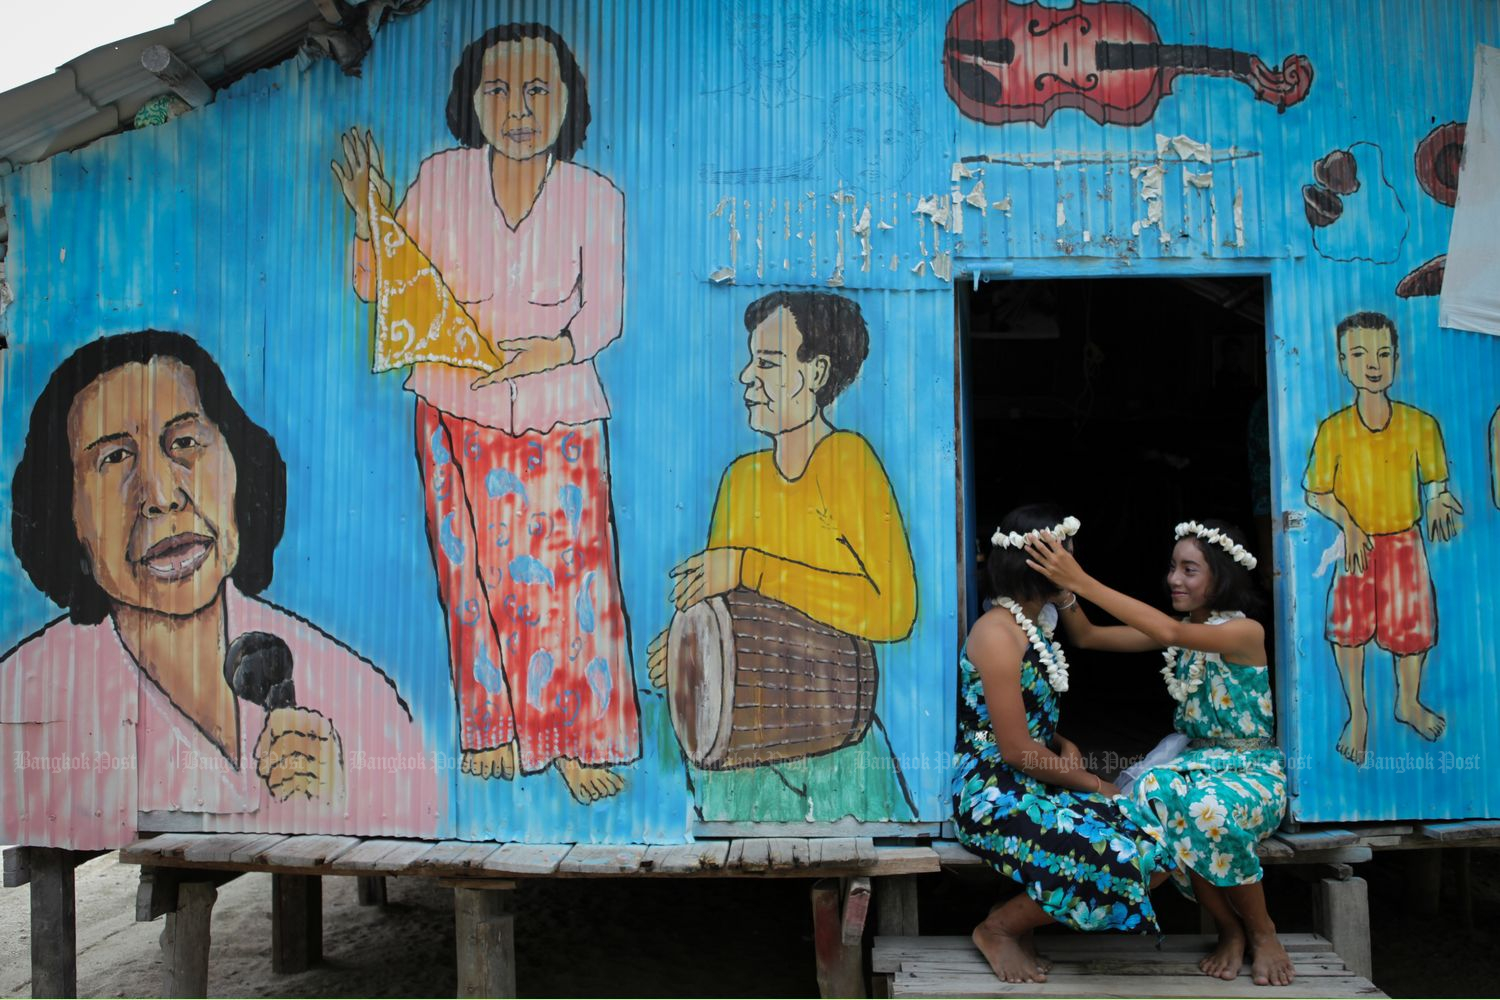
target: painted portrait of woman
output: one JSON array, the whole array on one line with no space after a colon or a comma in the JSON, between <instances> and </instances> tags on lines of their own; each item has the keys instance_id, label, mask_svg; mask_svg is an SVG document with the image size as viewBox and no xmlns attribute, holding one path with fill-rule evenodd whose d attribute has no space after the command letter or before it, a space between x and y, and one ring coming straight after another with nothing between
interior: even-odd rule
<instances>
[{"instance_id":1,"label":"painted portrait of woman","mask_svg":"<svg viewBox=\"0 0 1500 1000\"><path fill-rule=\"evenodd\" d=\"M639 713L614 538L606 422L611 412L593 359L623 332L624 197L607 177L574 162L591 122L586 79L565 39L545 24L513 23L490 28L459 55L445 113L456 146L427 157L397 204L374 136L356 129L342 136L342 155L331 168L355 219L352 280L357 295L373 304L375 371L410 367L406 388L415 394L415 443L460 723L461 771L482 778L509 779L555 767L576 800L588 803L619 793L625 782L612 768L640 755Z\"/></svg>"},{"instance_id":2,"label":"painted portrait of woman","mask_svg":"<svg viewBox=\"0 0 1500 1000\"><path fill-rule=\"evenodd\" d=\"M301 617L259 597L271 580L287 507L286 469L274 439L243 411L214 360L194 339L179 333L145 330L100 338L78 349L55 369L36 402L13 482L12 541L17 558L36 587L67 612L0 657L0 744L11 776L0 799L0 840L84 849L114 848L134 840L139 813L199 813L204 829L289 833L376 832L430 836L442 809L435 775L410 712L387 674Z\"/></svg>"}]
</instances>

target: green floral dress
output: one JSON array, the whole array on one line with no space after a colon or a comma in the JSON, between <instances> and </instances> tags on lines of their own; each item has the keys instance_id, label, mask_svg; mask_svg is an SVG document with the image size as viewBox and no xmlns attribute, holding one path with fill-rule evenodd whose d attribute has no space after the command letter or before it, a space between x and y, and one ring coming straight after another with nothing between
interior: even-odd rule
<instances>
[{"instance_id":1,"label":"green floral dress","mask_svg":"<svg viewBox=\"0 0 1500 1000\"><path fill-rule=\"evenodd\" d=\"M956 773L953 785L953 804L958 840L1004 875L1021 884L1027 894L1059 922L1079 930L1160 931L1149 896L1151 876L1174 867L1159 825L1130 798L1075 792L1048 785L1007 764L998 751L980 677L965 649L960 657ZM1021 665L1021 685L1030 736L1048 746L1055 736L1059 712L1057 695L1029 652Z\"/></svg>"},{"instance_id":2,"label":"green floral dress","mask_svg":"<svg viewBox=\"0 0 1500 1000\"><path fill-rule=\"evenodd\" d=\"M1278 827L1286 807L1284 756L1274 742L1274 717L1268 667L1227 663L1217 654L1205 655L1203 683L1176 708L1175 729L1193 740L1237 741L1241 744L1194 747L1141 775L1131 791L1138 803L1151 810L1165 829L1166 839L1180 868L1173 875L1180 889L1192 897L1187 868L1219 887L1256 883L1264 875L1254 846ZM1189 650L1177 652L1175 669L1180 680L1187 678ZM1249 748L1244 745L1253 740L1265 741L1263 747ZM1210 618L1208 624L1223 624L1230 617Z\"/></svg>"}]
</instances>

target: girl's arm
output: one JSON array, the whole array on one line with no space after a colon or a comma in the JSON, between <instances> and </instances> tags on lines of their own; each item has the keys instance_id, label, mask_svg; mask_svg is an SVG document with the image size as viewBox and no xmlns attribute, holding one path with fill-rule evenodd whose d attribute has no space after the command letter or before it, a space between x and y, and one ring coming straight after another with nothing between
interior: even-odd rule
<instances>
[{"instance_id":1,"label":"girl's arm","mask_svg":"<svg viewBox=\"0 0 1500 1000\"><path fill-rule=\"evenodd\" d=\"M1027 723L1020 683L1020 667L1025 640L1019 628L992 616L980 621L970 635L968 645L969 657L979 672L998 750L1007 764L1045 783L1080 792L1118 793L1116 787L1083 768L1080 763L1061 756L1031 737Z\"/></svg>"},{"instance_id":2,"label":"girl's arm","mask_svg":"<svg viewBox=\"0 0 1500 1000\"><path fill-rule=\"evenodd\" d=\"M1107 612L1151 639L1158 647L1175 646L1219 654L1241 663L1264 662L1264 630L1258 623L1246 617L1215 626L1181 621L1102 584L1083 571L1072 554L1058 542L1043 535L1038 541L1027 545L1028 566L1041 573L1057 585L1093 602Z\"/></svg>"},{"instance_id":3,"label":"girl's arm","mask_svg":"<svg viewBox=\"0 0 1500 1000\"><path fill-rule=\"evenodd\" d=\"M1070 643L1084 649L1124 653L1152 651L1163 647L1149 636L1137 629L1127 626L1096 626L1089 620L1075 594L1072 603L1064 602L1064 606L1059 607L1059 619Z\"/></svg>"}]
</instances>

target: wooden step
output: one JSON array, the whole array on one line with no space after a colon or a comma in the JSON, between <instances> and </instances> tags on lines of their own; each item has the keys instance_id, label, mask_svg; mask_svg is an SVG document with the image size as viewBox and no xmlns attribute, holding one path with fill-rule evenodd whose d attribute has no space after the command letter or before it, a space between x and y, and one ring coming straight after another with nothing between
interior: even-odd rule
<instances>
[{"instance_id":1,"label":"wooden step","mask_svg":"<svg viewBox=\"0 0 1500 1000\"><path fill-rule=\"evenodd\" d=\"M1054 963L1045 983L1008 984L997 979L968 937L876 937L871 966L876 975L888 977L890 997L1030 997L1063 996L1119 997L1266 996L1266 988L1253 985L1248 962L1235 981L1210 980L1197 967L1198 960L1209 951L1216 939L1210 935L1168 935L1158 950L1154 936L1110 934L1050 934L1037 936L1038 950ZM1351 972L1326 939L1314 934L1282 934L1298 976L1288 995L1320 997L1384 997L1372 982Z\"/></svg>"}]
</instances>

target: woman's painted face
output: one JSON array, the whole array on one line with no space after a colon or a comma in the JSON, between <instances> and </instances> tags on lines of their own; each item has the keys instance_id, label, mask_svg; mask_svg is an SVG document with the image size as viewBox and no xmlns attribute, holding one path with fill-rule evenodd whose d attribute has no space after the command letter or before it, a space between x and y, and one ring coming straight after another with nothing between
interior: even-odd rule
<instances>
[{"instance_id":1,"label":"woman's painted face","mask_svg":"<svg viewBox=\"0 0 1500 1000\"><path fill-rule=\"evenodd\" d=\"M1177 612L1185 614L1203 607L1208 603L1212 582L1212 575L1200 546L1194 540L1182 539L1175 544L1167 578L1167 585L1173 608Z\"/></svg>"},{"instance_id":2,"label":"woman's painted face","mask_svg":"<svg viewBox=\"0 0 1500 1000\"><path fill-rule=\"evenodd\" d=\"M192 370L174 358L158 357L145 364L132 362L99 376L75 397L67 419L73 474L73 519L91 574L112 602L169 615L188 615L210 605L238 561L239 537L234 511L237 477L234 459L218 428L205 416Z\"/></svg>"},{"instance_id":3,"label":"woman's painted face","mask_svg":"<svg viewBox=\"0 0 1500 1000\"><path fill-rule=\"evenodd\" d=\"M480 81L474 95L475 110L484 137L499 153L511 159L525 160L546 152L555 144L565 118L569 99L567 87L562 81L556 50L544 39L528 38L499 43L487 50L482 62Z\"/></svg>"}]
</instances>

